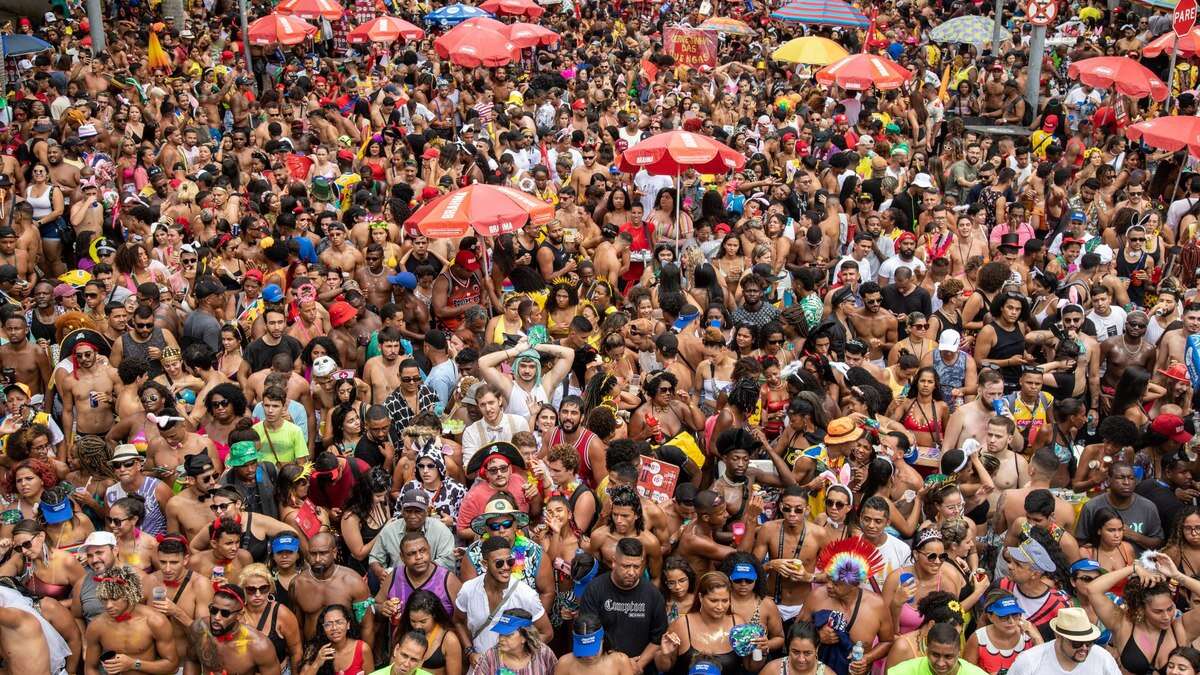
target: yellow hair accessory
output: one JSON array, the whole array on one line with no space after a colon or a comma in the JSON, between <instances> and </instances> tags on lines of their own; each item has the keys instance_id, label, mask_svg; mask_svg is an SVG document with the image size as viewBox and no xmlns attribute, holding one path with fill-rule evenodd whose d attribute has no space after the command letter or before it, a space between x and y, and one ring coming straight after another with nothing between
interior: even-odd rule
<instances>
[{"instance_id":1,"label":"yellow hair accessory","mask_svg":"<svg viewBox=\"0 0 1200 675\"><path fill-rule=\"evenodd\" d=\"M564 276L560 276L553 278L550 282L550 286L565 285L569 286L573 285L569 278Z\"/></svg>"},{"instance_id":2,"label":"yellow hair accessory","mask_svg":"<svg viewBox=\"0 0 1200 675\"><path fill-rule=\"evenodd\" d=\"M265 250L271 248L275 242L273 238L269 236L267 236L260 239L259 244L260 248Z\"/></svg>"},{"instance_id":3,"label":"yellow hair accessory","mask_svg":"<svg viewBox=\"0 0 1200 675\"><path fill-rule=\"evenodd\" d=\"M297 476L296 480L305 479L310 477L314 467L314 464L311 462L306 462L302 467L302 472Z\"/></svg>"},{"instance_id":4,"label":"yellow hair accessory","mask_svg":"<svg viewBox=\"0 0 1200 675\"><path fill-rule=\"evenodd\" d=\"M946 606L953 612L961 614L962 612L962 608L959 602L955 600L951 600Z\"/></svg>"}]
</instances>

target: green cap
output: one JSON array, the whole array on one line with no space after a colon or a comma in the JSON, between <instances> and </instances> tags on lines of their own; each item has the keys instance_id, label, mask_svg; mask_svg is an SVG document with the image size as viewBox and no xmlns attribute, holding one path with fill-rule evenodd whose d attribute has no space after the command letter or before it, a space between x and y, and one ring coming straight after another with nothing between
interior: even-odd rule
<instances>
[{"instance_id":1,"label":"green cap","mask_svg":"<svg viewBox=\"0 0 1200 675\"><path fill-rule=\"evenodd\" d=\"M258 454L255 443L251 441L240 441L230 445L230 452L226 461L227 466L235 468L258 461Z\"/></svg>"}]
</instances>

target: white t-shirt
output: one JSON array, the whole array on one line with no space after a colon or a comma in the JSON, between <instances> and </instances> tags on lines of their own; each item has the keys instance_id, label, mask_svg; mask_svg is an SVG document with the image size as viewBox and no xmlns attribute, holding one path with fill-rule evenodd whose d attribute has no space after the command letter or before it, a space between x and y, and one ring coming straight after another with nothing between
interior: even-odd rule
<instances>
[{"instance_id":1,"label":"white t-shirt","mask_svg":"<svg viewBox=\"0 0 1200 675\"><path fill-rule=\"evenodd\" d=\"M1070 670L1063 669L1055 655L1056 641L1052 640L1043 644L1025 650L1016 659L1008 671L1008 675L1120 675L1121 671L1112 655L1102 647L1094 646L1090 649L1087 659Z\"/></svg>"},{"instance_id":2,"label":"white t-shirt","mask_svg":"<svg viewBox=\"0 0 1200 675\"><path fill-rule=\"evenodd\" d=\"M514 584L518 587L508 597L493 615L490 608L484 584L485 576L480 576L463 583L455 601L455 607L466 615L468 631L477 635L472 642L477 653L483 653L498 643L498 635L489 629L506 610L519 608L527 610L536 622L545 612L538 594L524 582L514 578L510 579L510 590ZM492 615L491 620L484 623Z\"/></svg>"},{"instance_id":3,"label":"white t-shirt","mask_svg":"<svg viewBox=\"0 0 1200 675\"><path fill-rule=\"evenodd\" d=\"M918 258L914 256L910 261L904 261L898 256L893 256L885 260L880 266L876 276L885 278L887 284L894 282L894 276L896 269L903 267L912 270L917 277L923 274L926 268L925 264Z\"/></svg>"},{"instance_id":4,"label":"white t-shirt","mask_svg":"<svg viewBox=\"0 0 1200 675\"><path fill-rule=\"evenodd\" d=\"M857 263L860 277L864 282L875 279L875 271L872 265L869 257L859 260L855 260L852 256L846 255L837 262L834 271L835 276L840 271L844 263L848 261L853 261Z\"/></svg>"},{"instance_id":5,"label":"white t-shirt","mask_svg":"<svg viewBox=\"0 0 1200 675\"><path fill-rule=\"evenodd\" d=\"M893 536L888 534L882 544L877 547L884 561L884 567L879 577L875 578L878 588L873 588L868 580L863 587L872 590L881 591L888 576L895 570L903 567L911 563L911 549L908 544Z\"/></svg>"},{"instance_id":6,"label":"white t-shirt","mask_svg":"<svg viewBox=\"0 0 1200 675\"><path fill-rule=\"evenodd\" d=\"M1112 304L1110 313L1106 316L1099 316L1094 310L1088 313L1087 318L1092 322L1096 329L1097 336L1097 340L1101 341L1122 335L1127 314L1123 308L1113 305Z\"/></svg>"},{"instance_id":7,"label":"white t-shirt","mask_svg":"<svg viewBox=\"0 0 1200 675\"><path fill-rule=\"evenodd\" d=\"M663 189L672 187L674 183L673 178L669 176L659 176L651 175L643 169L634 176L634 184L637 190L642 193L641 201L644 213L647 217L654 209L658 193Z\"/></svg>"}]
</instances>

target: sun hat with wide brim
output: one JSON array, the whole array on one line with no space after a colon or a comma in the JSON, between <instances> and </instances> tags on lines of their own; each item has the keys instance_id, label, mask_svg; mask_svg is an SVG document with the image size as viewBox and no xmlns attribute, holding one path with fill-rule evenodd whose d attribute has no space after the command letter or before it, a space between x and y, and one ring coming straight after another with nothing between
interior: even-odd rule
<instances>
[{"instance_id":1,"label":"sun hat with wide brim","mask_svg":"<svg viewBox=\"0 0 1200 675\"><path fill-rule=\"evenodd\" d=\"M487 521L499 517L512 517L517 527L522 528L527 526L529 522L529 516L520 510L517 506L509 497L502 495L497 495L490 499L484 508L484 512L472 519L471 528L475 533L480 535L484 534L487 528Z\"/></svg>"},{"instance_id":2,"label":"sun hat with wide brim","mask_svg":"<svg viewBox=\"0 0 1200 675\"><path fill-rule=\"evenodd\" d=\"M825 445L848 443L856 441L863 436L863 431L851 417L841 417L830 421L827 427L827 431L824 441Z\"/></svg>"},{"instance_id":3,"label":"sun hat with wide brim","mask_svg":"<svg viewBox=\"0 0 1200 675\"><path fill-rule=\"evenodd\" d=\"M1079 607L1066 607L1059 610L1057 616L1049 622L1050 627L1053 632L1067 639L1079 642L1093 641L1099 638L1101 634L1101 630L1089 620L1085 610Z\"/></svg>"},{"instance_id":4,"label":"sun hat with wide brim","mask_svg":"<svg viewBox=\"0 0 1200 675\"><path fill-rule=\"evenodd\" d=\"M477 476L489 457L499 454L509 461L509 463L522 469L527 469L525 461L517 447L509 441L494 441L479 448L471 457L467 464L466 471L467 476Z\"/></svg>"}]
</instances>

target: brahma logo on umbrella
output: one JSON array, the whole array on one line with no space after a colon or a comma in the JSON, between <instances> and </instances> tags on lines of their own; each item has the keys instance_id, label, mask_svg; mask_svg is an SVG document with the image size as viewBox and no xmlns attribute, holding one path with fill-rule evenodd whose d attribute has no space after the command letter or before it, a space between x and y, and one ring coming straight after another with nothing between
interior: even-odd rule
<instances>
[{"instance_id":1,"label":"brahma logo on umbrella","mask_svg":"<svg viewBox=\"0 0 1200 675\"><path fill-rule=\"evenodd\" d=\"M460 192L453 195L450 199L446 200L446 203L438 219L447 220L451 220L455 218L459 209L461 208L466 198L466 193Z\"/></svg>"}]
</instances>

